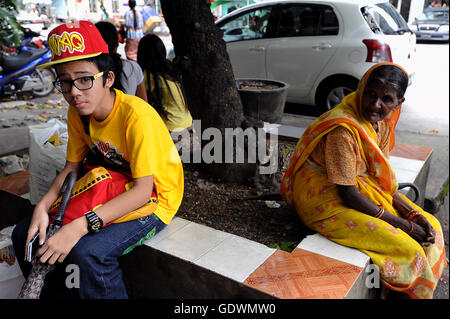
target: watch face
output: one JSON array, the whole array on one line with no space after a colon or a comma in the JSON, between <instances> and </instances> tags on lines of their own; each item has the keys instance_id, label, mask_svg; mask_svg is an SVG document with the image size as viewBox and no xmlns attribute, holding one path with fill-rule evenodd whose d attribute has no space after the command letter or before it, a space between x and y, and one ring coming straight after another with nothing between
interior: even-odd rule
<instances>
[{"instance_id":1,"label":"watch face","mask_svg":"<svg viewBox=\"0 0 450 319\"><path fill-rule=\"evenodd\" d=\"M92 229L96 231L100 230L102 226L100 221L95 222L92 226Z\"/></svg>"}]
</instances>

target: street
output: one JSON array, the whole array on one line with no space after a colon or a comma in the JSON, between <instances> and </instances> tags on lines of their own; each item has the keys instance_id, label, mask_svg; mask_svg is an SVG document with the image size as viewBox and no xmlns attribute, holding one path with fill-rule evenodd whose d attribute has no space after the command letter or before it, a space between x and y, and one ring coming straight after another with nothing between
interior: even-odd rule
<instances>
[{"instance_id":1,"label":"street","mask_svg":"<svg viewBox=\"0 0 450 319\"><path fill-rule=\"evenodd\" d=\"M407 131L419 133L432 133L444 136L449 136L449 44L418 43L416 52L417 68L413 84L409 87L405 95L406 100L403 105L402 114L397 125L397 130L402 131Z\"/></svg>"},{"instance_id":2,"label":"street","mask_svg":"<svg viewBox=\"0 0 450 319\"><path fill-rule=\"evenodd\" d=\"M449 43L418 43L416 53L416 71L413 83L407 90L405 97L405 101L402 107L402 112L396 130L408 132L432 134L449 137ZM296 104L292 103L287 103L285 109L285 113L290 113L315 117L321 114L316 107Z\"/></svg>"}]
</instances>

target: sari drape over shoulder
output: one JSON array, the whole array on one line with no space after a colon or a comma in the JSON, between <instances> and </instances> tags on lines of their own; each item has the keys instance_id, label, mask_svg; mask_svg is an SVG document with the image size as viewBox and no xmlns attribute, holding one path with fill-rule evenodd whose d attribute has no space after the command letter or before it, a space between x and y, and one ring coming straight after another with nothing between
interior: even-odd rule
<instances>
[{"instance_id":1,"label":"sari drape over shoulder","mask_svg":"<svg viewBox=\"0 0 450 319\"><path fill-rule=\"evenodd\" d=\"M338 128L345 128L351 135L355 142L354 148L358 150L368 171L356 175L356 186L358 191L377 205L381 205L388 211L399 216L393 205L393 196L399 187L388 157L378 146L377 134L370 123L361 115L362 96L368 77L375 68L390 63L381 63L371 68L360 81L357 91L346 96L338 106L317 118L307 129L298 142L281 184L281 193L285 201L296 211L305 225L340 244L358 249L369 255L373 263L378 266L381 281L384 287L406 293L413 298L432 298L434 289L447 264L442 229L436 218L413 203L406 196L401 195L411 206L425 216L436 232L435 244L423 247L403 231L382 220L355 210L345 205L338 193L336 184L330 182L327 173L327 167L314 161L311 156L318 144L326 138L327 134ZM395 141L394 131L400 112L400 108L390 113L384 120L389 128L389 151L393 148Z\"/></svg>"}]
</instances>

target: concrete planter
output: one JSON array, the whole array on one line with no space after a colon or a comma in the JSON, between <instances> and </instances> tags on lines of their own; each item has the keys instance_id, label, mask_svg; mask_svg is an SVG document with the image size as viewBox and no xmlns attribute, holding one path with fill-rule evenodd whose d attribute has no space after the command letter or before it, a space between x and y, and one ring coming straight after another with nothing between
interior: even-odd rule
<instances>
[{"instance_id":1,"label":"concrete planter","mask_svg":"<svg viewBox=\"0 0 450 319\"><path fill-rule=\"evenodd\" d=\"M280 123L282 118L287 94L288 84L280 81L260 79L236 79L237 86L243 106L245 115L249 117L271 123Z\"/></svg>"}]
</instances>

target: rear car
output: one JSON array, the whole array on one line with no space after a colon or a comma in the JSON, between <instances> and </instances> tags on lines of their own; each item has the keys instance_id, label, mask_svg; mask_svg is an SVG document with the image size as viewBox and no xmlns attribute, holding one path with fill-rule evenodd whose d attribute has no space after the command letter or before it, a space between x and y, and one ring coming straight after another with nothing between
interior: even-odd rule
<instances>
[{"instance_id":1,"label":"rear car","mask_svg":"<svg viewBox=\"0 0 450 319\"><path fill-rule=\"evenodd\" d=\"M345 95L355 90L360 79L371 66L378 62L391 61L399 64L405 68L413 79L414 73L413 57L415 51L416 39L406 22L388 1L352 0L284 0L262 2L239 9L219 19L216 23L224 33L224 38L236 78L255 78L279 80L289 84L287 101L297 103L317 106L327 110L337 105Z\"/></svg>"},{"instance_id":2,"label":"rear car","mask_svg":"<svg viewBox=\"0 0 450 319\"><path fill-rule=\"evenodd\" d=\"M411 29L416 35L417 40L436 41L449 41L449 7L437 7L435 8L429 8L425 9L423 13L420 14L410 26Z\"/></svg>"},{"instance_id":3,"label":"rear car","mask_svg":"<svg viewBox=\"0 0 450 319\"><path fill-rule=\"evenodd\" d=\"M46 25L44 23L44 19L38 16L24 11L20 11L16 18L19 24L25 29L29 29L34 32L39 33L44 29L46 29Z\"/></svg>"}]
</instances>

